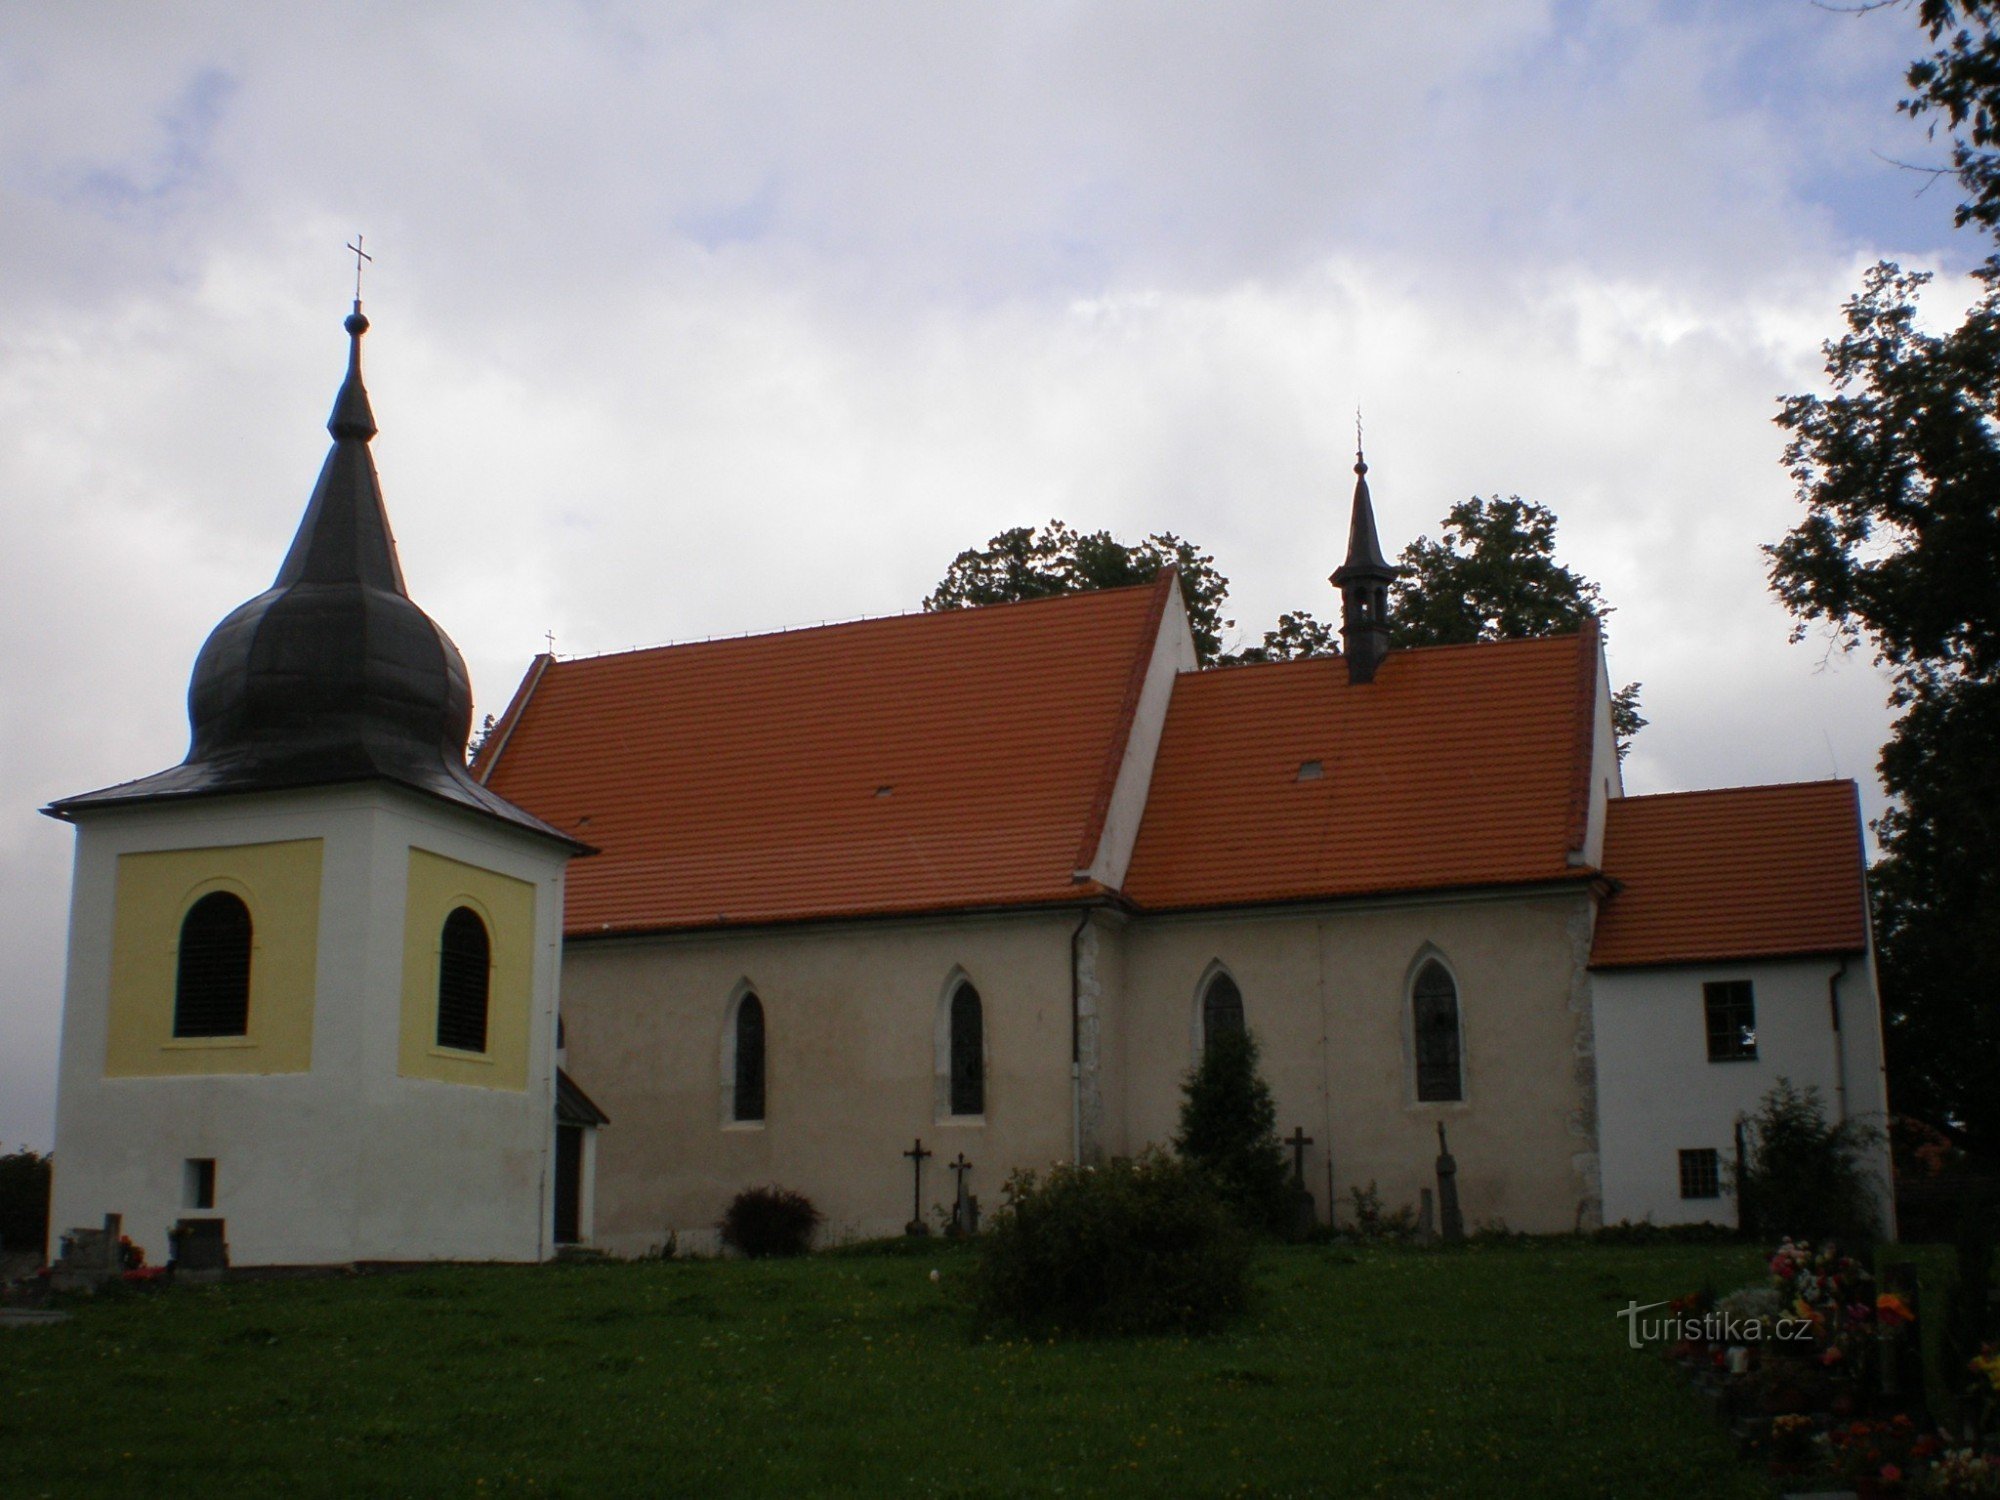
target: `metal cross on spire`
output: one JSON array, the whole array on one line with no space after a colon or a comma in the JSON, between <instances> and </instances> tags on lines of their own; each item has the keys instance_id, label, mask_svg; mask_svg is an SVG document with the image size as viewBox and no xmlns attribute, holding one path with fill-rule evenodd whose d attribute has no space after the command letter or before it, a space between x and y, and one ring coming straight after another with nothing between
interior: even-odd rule
<instances>
[{"instance_id":1,"label":"metal cross on spire","mask_svg":"<svg viewBox=\"0 0 2000 1500\"><path fill-rule=\"evenodd\" d=\"M356 267L354 301L358 310L360 304L363 262L372 262L373 256L364 251L365 238L357 232L356 240L344 247L356 255Z\"/></svg>"},{"instance_id":2,"label":"metal cross on spire","mask_svg":"<svg viewBox=\"0 0 2000 1500\"><path fill-rule=\"evenodd\" d=\"M1362 417L1360 408L1357 404L1355 412L1356 451L1357 465L1357 473L1365 466L1363 438Z\"/></svg>"}]
</instances>

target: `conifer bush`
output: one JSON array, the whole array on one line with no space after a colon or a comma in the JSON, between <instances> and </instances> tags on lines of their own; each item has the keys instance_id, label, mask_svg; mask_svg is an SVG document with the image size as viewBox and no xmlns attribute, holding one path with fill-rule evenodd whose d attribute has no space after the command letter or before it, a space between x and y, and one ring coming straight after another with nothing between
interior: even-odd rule
<instances>
[{"instance_id":1,"label":"conifer bush","mask_svg":"<svg viewBox=\"0 0 2000 1500\"><path fill-rule=\"evenodd\" d=\"M1293 1232L1297 1198L1284 1150L1275 1132L1275 1105L1258 1069L1259 1048L1249 1031L1221 1028L1207 1039L1201 1059L1184 1081L1179 1130L1174 1138L1175 1152L1209 1176L1225 1201L1250 1229L1283 1235Z\"/></svg>"},{"instance_id":2,"label":"conifer bush","mask_svg":"<svg viewBox=\"0 0 2000 1500\"><path fill-rule=\"evenodd\" d=\"M749 1258L800 1256L808 1252L814 1230L824 1218L807 1196L772 1184L741 1191L731 1202L717 1226L723 1244Z\"/></svg>"},{"instance_id":3,"label":"conifer bush","mask_svg":"<svg viewBox=\"0 0 2000 1500\"><path fill-rule=\"evenodd\" d=\"M1003 1188L1003 1205L980 1240L980 1257L971 1279L976 1317L983 1328L1014 1328L1035 1335L1113 1335L1164 1332L1206 1333L1220 1327L1246 1305L1251 1242L1203 1172L1154 1148L1136 1159L1118 1159L1100 1167L1060 1165L1043 1175L1017 1171Z\"/></svg>"}]
</instances>

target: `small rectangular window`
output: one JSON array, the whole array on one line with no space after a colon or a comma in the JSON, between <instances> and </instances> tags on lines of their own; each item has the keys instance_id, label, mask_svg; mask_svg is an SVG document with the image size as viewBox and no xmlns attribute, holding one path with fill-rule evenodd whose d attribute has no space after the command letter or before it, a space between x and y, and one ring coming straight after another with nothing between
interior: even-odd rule
<instances>
[{"instance_id":1,"label":"small rectangular window","mask_svg":"<svg viewBox=\"0 0 2000 1500\"><path fill-rule=\"evenodd\" d=\"M1685 1199L1714 1199L1720 1197L1719 1153L1713 1149L1680 1150L1679 1158L1680 1198Z\"/></svg>"},{"instance_id":2,"label":"small rectangular window","mask_svg":"<svg viewBox=\"0 0 2000 1500\"><path fill-rule=\"evenodd\" d=\"M184 1200L187 1208L199 1210L212 1210L215 1206L215 1160L211 1158L186 1159L184 1175Z\"/></svg>"},{"instance_id":3,"label":"small rectangular window","mask_svg":"<svg viewBox=\"0 0 2000 1500\"><path fill-rule=\"evenodd\" d=\"M1704 983L1703 989L1708 1058L1711 1062L1756 1060L1758 1053L1753 987L1749 980Z\"/></svg>"}]
</instances>

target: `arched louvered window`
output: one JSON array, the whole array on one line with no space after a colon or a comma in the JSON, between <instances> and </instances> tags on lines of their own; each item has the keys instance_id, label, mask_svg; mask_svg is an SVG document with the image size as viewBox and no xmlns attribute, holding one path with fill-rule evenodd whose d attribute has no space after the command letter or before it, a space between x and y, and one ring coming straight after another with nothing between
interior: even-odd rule
<instances>
[{"instance_id":1,"label":"arched louvered window","mask_svg":"<svg viewBox=\"0 0 2000 1500\"><path fill-rule=\"evenodd\" d=\"M765 1117L765 1019L761 1000L753 993L743 995L736 1009L734 1047L734 1080L732 1117L738 1121L762 1121Z\"/></svg>"},{"instance_id":2,"label":"arched louvered window","mask_svg":"<svg viewBox=\"0 0 2000 1500\"><path fill-rule=\"evenodd\" d=\"M1212 978L1203 996L1202 1013L1202 1036L1204 1048L1210 1038L1226 1033L1241 1034L1245 1028L1243 1001L1239 987L1227 973L1218 972Z\"/></svg>"},{"instance_id":3,"label":"arched louvered window","mask_svg":"<svg viewBox=\"0 0 2000 1500\"><path fill-rule=\"evenodd\" d=\"M1463 1099L1458 999L1454 981L1443 964L1433 959L1423 965L1412 987L1413 1033L1418 1101L1447 1102Z\"/></svg>"},{"instance_id":4,"label":"arched louvered window","mask_svg":"<svg viewBox=\"0 0 2000 1500\"><path fill-rule=\"evenodd\" d=\"M178 943L173 1035L178 1038L244 1036L247 1032L253 923L247 905L233 893L216 890L198 899L183 918Z\"/></svg>"},{"instance_id":5,"label":"arched louvered window","mask_svg":"<svg viewBox=\"0 0 2000 1500\"><path fill-rule=\"evenodd\" d=\"M487 1046L491 961L491 942L485 923L470 907L458 906L447 917L443 925L440 946L436 1042L439 1047L483 1053Z\"/></svg>"},{"instance_id":6,"label":"arched louvered window","mask_svg":"<svg viewBox=\"0 0 2000 1500\"><path fill-rule=\"evenodd\" d=\"M952 994L950 1018L950 1107L952 1115L973 1116L984 1114L983 1006L979 992L968 982L962 982Z\"/></svg>"}]
</instances>

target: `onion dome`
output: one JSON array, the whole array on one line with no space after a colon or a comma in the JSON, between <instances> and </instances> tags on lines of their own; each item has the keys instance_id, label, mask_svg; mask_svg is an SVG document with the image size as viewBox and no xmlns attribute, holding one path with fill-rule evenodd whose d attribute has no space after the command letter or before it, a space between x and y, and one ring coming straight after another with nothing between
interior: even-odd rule
<instances>
[{"instance_id":1,"label":"onion dome","mask_svg":"<svg viewBox=\"0 0 2000 1500\"><path fill-rule=\"evenodd\" d=\"M407 594L369 445L377 430L360 369L360 339L370 326L357 301L345 324L350 344L347 370L327 425L334 439L291 547L271 587L234 610L214 628L196 659L188 696L192 746L182 765L152 777L57 802L48 810L58 816L98 806L386 779L547 834L563 837L476 783L465 767L472 695L465 662L450 638Z\"/></svg>"}]
</instances>

